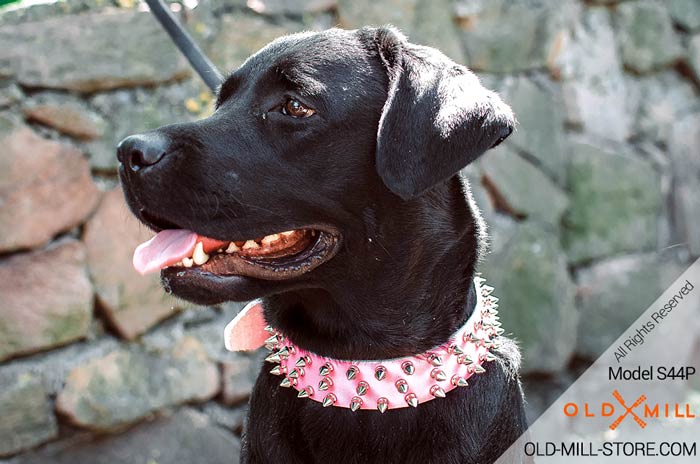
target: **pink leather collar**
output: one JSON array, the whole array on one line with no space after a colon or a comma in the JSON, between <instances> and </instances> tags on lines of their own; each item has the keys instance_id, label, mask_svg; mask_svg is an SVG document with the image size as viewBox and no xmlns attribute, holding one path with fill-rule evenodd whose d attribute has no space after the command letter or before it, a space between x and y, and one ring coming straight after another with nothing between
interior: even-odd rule
<instances>
[{"instance_id":1,"label":"pink leather collar","mask_svg":"<svg viewBox=\"0 0 700 464\"><path fill-rule=\"evenodd\" d=\"M442 398L450 391L459 387L468 387L468 378L485 371L484 363L496 359L489 350L498 346L495 340L502 332L497 314L497 298L491 296L493 288L483 284L484 279L476 277L474 281L477 295L477 303L471 316L461 328L444 344L414 356L378 361L345 361L319 356L296 345L283 334L265 323L260 300L252 301L225 329L225 341L227 349L236 351L256 349L264 345L272 352L265 360L276 365L270 372L282 377L281 386L298 390L298 397L320 402L325 407L334 406L348 408L353 411L360 409L377 410L384 414L386 410L418 405L436 398Z\"/></svg>"}]
</instances>

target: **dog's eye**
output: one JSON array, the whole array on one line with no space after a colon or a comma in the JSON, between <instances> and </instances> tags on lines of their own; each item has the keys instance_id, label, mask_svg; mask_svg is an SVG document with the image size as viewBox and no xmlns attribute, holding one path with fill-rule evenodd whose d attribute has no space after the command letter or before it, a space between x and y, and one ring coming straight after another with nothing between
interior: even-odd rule
<instances>
[{"instance_id":1,"label":"dog's eye","mask_svg":"<svg viewBox=\"0 0 700 464\"><path fill-rule=\"evenodd\" d=\"M316 111L306 106L297 100L293 99L289 99L282 107L282 113L296 118L305 118L314 115Z\"/></svg>"}]
</instances>

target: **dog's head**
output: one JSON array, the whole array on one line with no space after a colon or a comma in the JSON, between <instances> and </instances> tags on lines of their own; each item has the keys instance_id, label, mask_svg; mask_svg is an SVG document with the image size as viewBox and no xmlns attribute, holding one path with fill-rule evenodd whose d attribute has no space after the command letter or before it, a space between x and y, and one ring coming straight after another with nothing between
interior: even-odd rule
<instances>
[{"instance_id":1,"label":"dog's head","mask_svg":"<svg viewBox=\"0 0 700 464\"><path fill-rule=\"evenodd\" d=\"M215 114L198 122L172 125L125 139L118 148L119 172L127 201L134 214L153 230L183 229L162 235L142 251L142 267L154 263L162 269L163 284L179 296L202 303L247 299L302 288L324 288L354 273L369 276L402 254L407 266L419 265L410 258L411 234L428 234L408 216L425 214L418 206L458 171L506 138L513 131L514 116L497 95L483 88L475 75L434 49L409 43L392 28L366 28L354 31L335 30L291 35L274 41L245 62L220 87ZM187 248L190 254L195 241L203 241L203 248L194 251L194 262L172 263ZM431 224L451 218L422 218ZM427 203L443 201L432 197Z\"/></svg>"}]
</instances>

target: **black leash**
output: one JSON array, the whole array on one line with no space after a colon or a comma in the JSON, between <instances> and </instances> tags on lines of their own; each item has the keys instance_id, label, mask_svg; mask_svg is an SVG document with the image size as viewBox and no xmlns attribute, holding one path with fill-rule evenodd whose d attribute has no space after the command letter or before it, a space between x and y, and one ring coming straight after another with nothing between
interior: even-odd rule
<instances>
[{"instance_id":1,"label":"black leash","mask_svg":"<svg viewBox=\"0 0 700 464\"><path fill-rule=\"evenodd\" d=\"M215 66L206 56L184 28L180 25L175 17L168 7L164 4L163 0L145 0L151 11L192 66L210 89L215 93L223 79L221 74Z\"/></svg>"}]
</instances>

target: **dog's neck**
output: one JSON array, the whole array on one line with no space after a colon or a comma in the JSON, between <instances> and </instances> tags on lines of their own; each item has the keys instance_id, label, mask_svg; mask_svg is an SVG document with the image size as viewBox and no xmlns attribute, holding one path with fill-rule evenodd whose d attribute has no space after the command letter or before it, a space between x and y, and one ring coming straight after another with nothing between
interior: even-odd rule
<instances>
[{"instance_id":1,"label":"dog's neck","mask_svg":"<svg viewBox=\"0 0 700 464\"><path fill-rule=\"evenodd\" d=\"M470 198L465 196L462 181L452 180L444 186L445 191L436 191L406 205L388 205L387 208L407 208L412 212L402 217L400 210L394 213L403 219L394 226L404 230L383 230L383 236L404 237L411 232L413 239L394 243L370 243L369 247L375 247L378 254L373 267L348 271L333 289L304 289L270 297L266 301L266 319L275 327L286 334L300 346L317 354L338 359L386 359L415 354L446 342L471 314L476 300L472 285L479 248L480 219ZM419 236L428 229L433 236ZM408 217L415 218L415 223L407 224ZM430 228L420 221L430 221Z\"/></svg>"}]
</instances>

